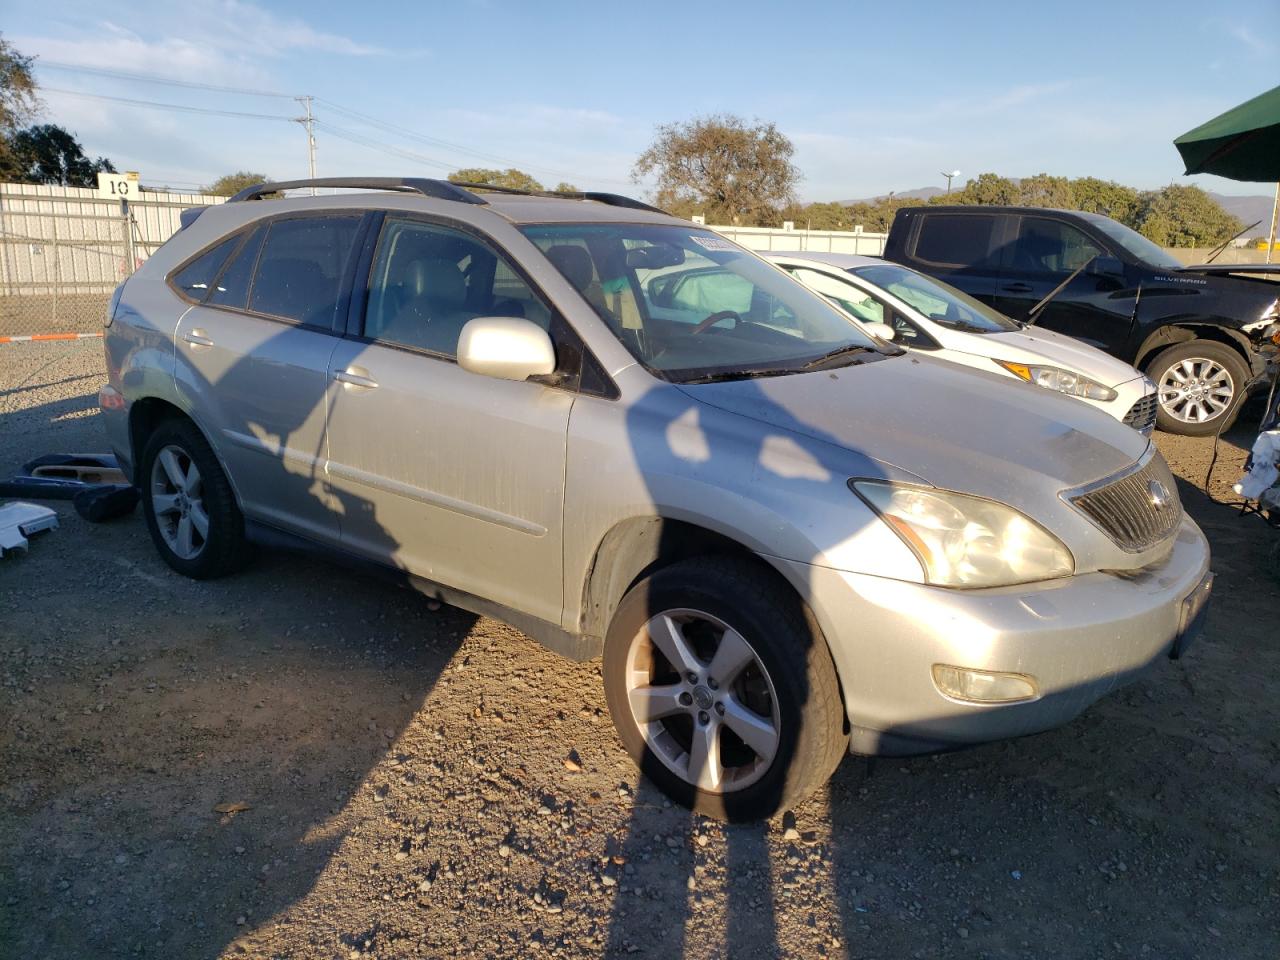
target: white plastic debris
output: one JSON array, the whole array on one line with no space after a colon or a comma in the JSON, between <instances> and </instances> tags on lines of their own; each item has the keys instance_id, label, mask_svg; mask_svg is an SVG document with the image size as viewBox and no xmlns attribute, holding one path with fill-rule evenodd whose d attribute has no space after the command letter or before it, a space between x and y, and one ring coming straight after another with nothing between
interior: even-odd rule
<instances>
[{"instance_id":1,"label":"white plastic debris","mask_svg":"<svg viewBox=\"0 0 1280 960\"><path fill-rule=\"evenodd\" d=\"M1260 500L1265 492L1275 485L1280 478L1280 429L1261 432L1258 436L1252 448L1252 460L1251 469L1232 487L1236 493L1250 500Z\"/></svg>"},{"instance_id":2,"label":"white plastic debris","mask_svg":"<svg viewBox=\"0 0 1280 960\"><path fill-rule=\"evenodd\" d=\"M20 549L25 551L28 546L27 538L41 531L58 528L57 514L51 509L27 502L17 501L0 505L0 558L9 552Z\"/></svg>"}]
</instances>

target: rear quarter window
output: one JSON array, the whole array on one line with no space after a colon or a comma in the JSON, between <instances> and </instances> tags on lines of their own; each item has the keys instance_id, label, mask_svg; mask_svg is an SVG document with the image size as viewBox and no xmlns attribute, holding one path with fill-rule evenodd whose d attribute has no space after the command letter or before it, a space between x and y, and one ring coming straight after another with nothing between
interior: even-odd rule
<instances>
[{"instance_id":1,"label":"rear quarter window","mask_svg":"<svg viewBox=\"0 0 1280 960\"><path fill-rule=\"evenodd\" d=\"M922 217L914 252L915 259L932 264L959 268L984 265L988 263L992 236L996 223L995 215L930 214Z\"/></svg>"},{"instance_id":2,"label":"rear quarter window","mask_svg":"<svg viewBox=\"0 0 1280 960\"><path fill-rule=\"evenodd\" d=\"M241 239L241 235L237 234L219 242L196 257L169 277L171 285L186 299L201 303L208 295L215 279Z\"/></svg>"}]
</instances>

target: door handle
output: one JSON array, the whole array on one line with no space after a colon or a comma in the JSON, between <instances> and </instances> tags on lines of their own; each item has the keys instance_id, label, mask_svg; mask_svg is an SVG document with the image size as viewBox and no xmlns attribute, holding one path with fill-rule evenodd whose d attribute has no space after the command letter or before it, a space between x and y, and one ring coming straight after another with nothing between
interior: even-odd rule
<instances>
[{"instance_id":1,"label":"door handle","mask_svg":"<svg viewBox=\"0 0 1280 960\"><path fill-rule=\"evenodd\" d=\"M368 375L368 371L361 367L352 366L334 373L334 380L343 383L345 388L370 389L378 387L378 382Z\"/></svg>"},{"instance_id":2,"label":"door handle","mask_svg":"<svg viewBox=\"0 0 1280 960\"><path fill-rule=\"evenodd\" d=\"M1001 290L1005 292L1022 293L1032 292L1033 288L1030 284L1019 282L1002 286Z\"/></svg>"},{"instance_id":3,"label":"door handle","mask_svg":"<svg viewBox=\"0 0 1280 960\"><path fill-rule=\"evenodd\" d=\"M203 329L199 328L194 328L184 334L182 339L193 347L213 347L214 341L208 337Z\"/></svg>"}]
</instances>

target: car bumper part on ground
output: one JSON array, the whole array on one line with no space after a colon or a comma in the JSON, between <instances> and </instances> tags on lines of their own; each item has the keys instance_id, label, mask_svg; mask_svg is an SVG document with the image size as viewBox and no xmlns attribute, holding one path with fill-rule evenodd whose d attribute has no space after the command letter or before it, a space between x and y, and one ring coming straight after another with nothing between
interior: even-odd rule
<instances>
[{"instance_id":1,"label":"car bumper part on ground","mask_svg":"<svg viewBox=\"0 0 1280 960\"><path fill-rule=\"evenodd\" d=\"M1131 680L1155 660L1180 651L1199 628L1209 588L1209 546L1196 524L1184 517L1170 555L1160 564L1123 575L1094 573L1046 583L972 591L947 589L791 563L793 576L808 581L810 601L828 639L841 680L852 731L851 750L855 753L901 755L934 751L1044 731L1067 722L1103 696ZM1002 704L977 704L948 698L935 686L932 669L936 663L1033 677L1039 694L1034 700Z\"/></svg>"}]
</instances>

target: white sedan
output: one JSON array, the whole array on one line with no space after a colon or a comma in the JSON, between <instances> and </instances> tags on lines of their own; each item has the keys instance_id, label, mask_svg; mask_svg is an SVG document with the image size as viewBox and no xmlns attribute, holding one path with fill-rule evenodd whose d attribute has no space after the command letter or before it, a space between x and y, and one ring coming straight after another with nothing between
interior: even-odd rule
<instances>
[{"instance_id":1,"label":"white sedan","mask_svg":"<svg viewBox=\"0 0 1280 960\"><path fill-rule=\"evenodd\" d=\"M903 266L877 258L848 254L809 252L796 253L762 252L763 256L839 306L862 325L880 336L889 334L879 323L891 328L894 342L906 348L927 351L957 363L1010 376L1073 396L1095 406L1149 436L1154 428L1157 404L1154 382L1130 365L1066 335L1019 323L948 285Z\"/></svg>"}]
</instances>

